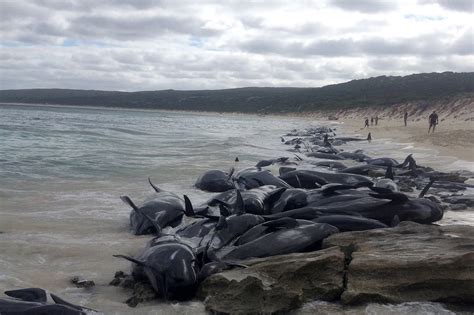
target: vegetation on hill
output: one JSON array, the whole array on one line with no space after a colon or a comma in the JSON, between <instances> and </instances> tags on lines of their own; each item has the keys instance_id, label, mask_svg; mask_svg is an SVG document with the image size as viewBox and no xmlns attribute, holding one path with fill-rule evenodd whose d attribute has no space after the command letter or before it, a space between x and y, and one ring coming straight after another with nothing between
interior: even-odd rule
<instances>
[{"instance_id":1,"label":"vegetation on hill","mask_svg":"<svg viewBox=\"0 0 474 315\"><path fill-rule=\"evenodd\" d=\"M355 80L340 84L329 85L319 88L258 88L254 87L218 90L199 90L189 91L171 90L131 92L59 89L44 89L0 90L0 102L9 103L25 103L94 106L157 109L230 112L265 113L304 112L308 111L344 109L359 107L377 106L397 104L410 101L434 101L449 97L474 93L474 73L461 73L446 72L442 73L433 73L415 74L407 76L381 76L367 79Z\"/></svg>"}]
</instances>

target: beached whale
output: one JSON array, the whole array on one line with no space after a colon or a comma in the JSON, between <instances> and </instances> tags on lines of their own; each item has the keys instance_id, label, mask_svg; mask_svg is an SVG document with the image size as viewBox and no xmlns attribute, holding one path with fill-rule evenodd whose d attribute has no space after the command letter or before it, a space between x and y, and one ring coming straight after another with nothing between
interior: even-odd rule
<instances>
[{"instance_id":1,"label":"beached whale","mask_svg":"<svg viewBox=\"0 0 474 315\"><path fill-rule=\"evenodd\" d=\"M342 170L347 168L347 166L341 162L331 160L327 161L321 161L313 163L310 164L320 167L324 167L331 168L339 170Z\"/></svg>"},{"instance_id":2,"label":"beached whale","mask_svg":"<svg viewBox=\"0 0 474 315\"><path fill-rule=\"evenodd\" d=\"M114 257L118 257L126 259L134 263L133 267L135 276L144 274L156 292L165 299L187 299L193 296L197 287L199 269L195 252L189 245L178 241L165 241L148 248L142 253L135 258L122 255L114 255ZM135 280L143 280L141 276Z\"/></svg>"},{"instance_id":3,"label":"beached whale","mask_svg":"<svg viewBox=\"0 0 474 315\"><path fill-rule=\"evenodd\" d=\"M353 174L362 175L366 176L369 175L369 172L376 172L383 173L387 170L385 166L368 164L363 164L365 165L359 165L345 168L338 171L338 172L343 173L348 173Z\"/></svg>"},{"instance_id":4,"label":"beached whale","mask_svg":"<svg viewBox=\"0 0 474 315\"><path fill-rule=\"evenodd\" d=\"M130 227L133 234L137 235L152 234L161 232L161 229L167 226L176 227L180 223L185 212L185 207L184 200L175 194L170 192L163 191L153 184L149 178L149 183L154 189L156 193L152 196L148 198L138 207L128 196L120 196L121 200L133 209L130 214Z\"/></svg>"},{"instance_id":5,"label":"beached whale","mask_svg":"<svg viewBox=\"0 0 474 315\"><path fill-rule=\"evenodd\" d=\"M215 206L219 204L223 204L230 210L230 214L237 214L237 212L243 213L262 214L270 214L274 203L280 199L281 195L285 192L286 188L278 188L272 185L266 185L244 191L233 190L214 197L208 202L208 205ZM238 198L239 194L241 196L243 204L239 205ZM220 214L224 215L226 214L222 213Z\"/></svg>"},{"instance_id":6,"label":"beached whale","mask_svg":"<svg viewBox=\"0 0 474 315\"><path fill-rule=\"evenodd\" d=\"M215 254L223 247L227 245L239 236L251 228L259 224L264 222L263 216L248 214L237 215L233 215L226 218L222 216L218 224L217 224L213 235L207 246L206 255L209 260L213 261L217 261L221 260Z\"/></svg>"},{"instance_id":7,"label":"beached whale","mask_svg":"<svg viewBox=\"0 0 474 315\"><path fill-rule=\"evenodd\" d=\"M231 174L218 170L208 170L198 178L195 184L196 187L202 190L212 192L223 192L235 188L233 183L231 179Z\"/></svg>"},{"instance_id":8,"label":"beached whale","mask_svg":"<svg viewBox=\"0 0 474 315\"><path fill-rule=\"evenodd\" d=\"M56 304L49 304L47 301L47 294L45 290L38 288L25 288L27 289L9 290L4 293L11 298L0 298L0 314L5 315L18 315L23 314L38 315L42 314L55 315L53 314L62 315L83 315L93 313L97 313L97 311L92 309L72 304L64 300L53 294L49 294L51 298Z\"/></svg>"},{"instance_id":9,"label":"beached whale","mask_svg":"<svg viewBox=\"0 0 474 315\"><path fill-rule=\"evenodd\" d=\"M356 161L363 162L369 159L370 159L370 157L366 155L361 151L359 150L357 150L353 152L341 152L337 154L340 157L344 159L351 159Z\"/></svg>"},{"instance_id":10,"label":"beached whale","mask_svg":"<svg viewBox=\"0 0 474 315\"><path fill-rule=\"evenodd\" d=\"M398 161L392 158L382 157L384 158L378 158L370 159L366 160L367 163L371 165L385 166L386 167L391 166L393 166L391 167L400 165Z\"/></svg>"},{"instance_id":11,"label":"beached whale","mask_svg":"<svg viewBox=\"0 0 474 315\"><path fill-rule=\"evenodd\" d=\"M311 224L306 224L293 227L279 229L271 233L266 234L254 240L239 246L227 246L215 254L223 261L236 261L250 258L267 257L292 253L316 250L320 248L322 240L330 235L338 232L337 228L325 223L315 223Z\"/></svg>"},{"instance_id":12,"label":"beached whale","mask_svg":"<svg viewBox=\"0 0 474 315\"><path fill-rule=\"evenodd\" d=\"M305 189L291 188L292 189L287 189L283 192L278 200L274 202L271 208L271 213L277 213L289 210L303 207L307 205L307 199L308 193Z\"/></svg>"},{"instance_id":13,"label":"beached whale","mask_svg":"<svg viewBox=\"0 0 474 315\"><path fill-rule=\"evenodd\" d=\"M206 246L212 236L212 232L214 229L218 221L214 219L210 218L206 218L202 219L199 219L177 230L175 234L181 238L181 239L185 240L190 244L198 251Z\"/></svg>"},{"instance_id":14,"label":"beached whale","mask_svg":"<svg viewBox=\"0 0 474 315\"><path fill-rule=\"evenodd\" d=\"M279 176L280 178L293 187L298 188L302 188L309 189L318 188L322 185L328 183L324 179L317 175L314 171L308 170L295 170L293 171L287 172Z\"/></svg>"},{"instance_id":15,"label":"beached whale","mask_svg":"<svg viewBox=\"0 0 474 315\"><path fill-rule=\"evenodd\" d=\"M294 228L298 226L304 225L313 224L313 221L305 220L298 220L287 217L274 220L265 222L257 225L248 230L240 236L235 240L232 245L237 246L243 245L269 233L282 229Z\"/></svg>"},{"instance_id":16,"label":"beached whale","mask_svg":"<svg viewBox=\"0 0 474 315\"><path fill-rule=\"evenodd\" d=\"M388 228L389 226L381 222L376 220L358 216L348 215L328 215L324 216L321 216L311 221L321 223L326 223L338 228L340 232L353 231L361 231L380 228Z\"/></svg>"},{"instance_id":17,"label":"beached whale","mask_svg":"<svg viewBox=\"0 0 474 315\"><path fill-rule=\"evenodd\" d=\"M309 157L324 159L329 160L343 160L343 158L333 153L314 152L310 152L305 155Z\"/></svg>"},{"instance_id":18,"label":"beached whale","mask_svg":"<svg viewBox=\"0 0 474 315\"><path fill-rule=\"evenodd\" d=\"M387 193L383 194L369 193L368 196L337 202L333 201L324 205L312 203L309 203L315 211L328 214L340 214L344 212L349 213L355 213L364 217L377 220L387 225L393 225L394 221L411 221L424 224L432 223L440 220L443 216L443 210L435 203L427 199L418 198L410 199L406 195L399 193Z\"/></svg>"},{"instance_id":19,"label":"beached whale","mask_svg":"<svg viewBox=\"0 0 474 315\"><path fill-rule=\"evenodd\" d=\"M236 172L233 176L233 180L237 182L240 187L244 189L250 189L255 188L266 185L273 185L277 187L281 187L290 188L290 186L285 182L272 174L267 170L260 170L257 168L247 168Z\"/></svg>"},{"instance_id":20,"label":"beached whale","mask_svg":"<svg viewBox=\"0 0 474 315\"><path fill-rule=\"evenodd\" d=\"M269 166L276 163L281 163L285 164L290 163L292 162L288 162L289 157L280 157L280 158L265 160L261 160L254 166L259 169L260 169L263 167Z\"/></svg>"},{"instance_id":21,"label":"beached whale","mask_svg":"<svg viewBox=\"0 0 474 315\"><path fill-rule=\"evenodd\" d=\"M374 184L371 179L367 177L359 175L346 173L335 173L323 172L311 170L296 170L294 171L288 172L280 176L280 177L296 188L317 188L323 185L330 183L334 183L351 185L356 186L370 186Z\"/></svg>"}]
</instances>

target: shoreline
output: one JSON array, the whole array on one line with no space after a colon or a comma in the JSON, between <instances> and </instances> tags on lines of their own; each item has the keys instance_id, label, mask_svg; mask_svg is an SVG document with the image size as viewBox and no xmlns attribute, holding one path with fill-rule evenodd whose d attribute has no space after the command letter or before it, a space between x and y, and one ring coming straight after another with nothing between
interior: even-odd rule
<instances>
[{"instance_id":1,"label":"shoreline","mask_svg":"<svg viewBox=\"0 0 474 315\"><path fill-rule=\"evenodd\" d=\"M426 108L422 111L416 111L416 105L410 104L395 106L389 106L383 109L358 108L340 111L322 111L303 113L271 113L267 114L230 112L178 110L96 106L45 104L15 103L0 103L0 109L2 105L17 106L31 106L40 107L88 109L122 111L185 113L205 115L244 115L276 118L281 117L289 117L301 119L305 121L316 120L329 123L338 123L347 133L360 134L364 136L370 132L373 140L380 139L386 139L393 142L409 143L417 148L434 150L440 155L453 157L473 164L470 170L474 172L474 98L466 98L466 99L454 101L451 108L444 103L435 104L431 107ZM427 134L427 117L432 109L437 109L440 116L440 122L434 134ZM365 117L372 115L379 115L379 125L371 125L368 129L362 128ZM409 117L407 128L403 123L402 113L406 110L412 113Z\"/></svg>"}]
</instances>

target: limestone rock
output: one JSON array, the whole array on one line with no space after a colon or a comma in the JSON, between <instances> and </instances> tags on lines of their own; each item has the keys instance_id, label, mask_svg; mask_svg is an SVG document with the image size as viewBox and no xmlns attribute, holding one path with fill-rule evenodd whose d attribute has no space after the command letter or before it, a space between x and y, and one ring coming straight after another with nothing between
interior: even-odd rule
<instances>
[{"instance_id":1,"label":"limestone rock","mask_svg":"<svg viewBox=\"0 0 474 315\"><path fill-rule=\"evenodd\" d=\"M474 303L474 227L470 226L454 225L447 226L423 225L411 222L403 222L395 228L336 234L331 236L324 241L324 247L340 246L350 258L346 276L346 288L341 297L342 303L351 304L370 302L383 302L436 301L470 303Z\"/></svg>"},{"instance_id":2,"label":"limestone rock","mask_svg":"<svg viewBox=\"0 0 474 315\"><path fill-rule=\"evenodd\" d=\"M248 268L230 270L210 276L201 285L198 292L198 298L204 299L207 311L222 314L270 314L285 313L300 306L303 302L313 300L334 300L338 299L343 290L344 254L336 247L309 253L301 253L277 256L263 259L247 260L243 262Z\"/></svg>"}]
</instances>

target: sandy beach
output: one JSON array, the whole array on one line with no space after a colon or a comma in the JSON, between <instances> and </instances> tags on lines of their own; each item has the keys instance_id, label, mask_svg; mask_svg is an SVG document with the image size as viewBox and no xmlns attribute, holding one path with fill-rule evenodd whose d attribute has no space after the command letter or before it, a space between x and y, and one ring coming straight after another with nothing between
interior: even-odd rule
<instances>
[{"instance_id":1,"label":"sandy beach","mask_svg":"<svg viewBox=\"0 0 474 315\"><path fill-rule=\"evenodd\" d=\"M358 133L371 133L372 139L388 138L400 142L412 142L417 146L434 149L445 155L453 156L466 161L474 161L474 123L456 120L451 118L443 120L437 127L435 133L428 134L428 125L427 120L413 121L408 121L406 128L402 119L379 119L378 125L373 125L363 130L364 119L343 119L344 127Z\"/></svg>"},{"instance_id":2,"label":"sandy beach","mask_svg":"<svg viewBox=\"0 0 474 315\"><path fill-rule=\"evenodd\" d=\"M383 107L383 109L363 108L330 112L318 112L307 115L313 119L336 119L341 122L346 130L366 135L370 132L373 139L389 139L395 142L411 142L414 146L437 150L442 155L452 156L465 161L474 161L474 97L463 97L438 101L428 106L422 106L416 102ZM439 116L439 123L436 127L435 133L428 134L428 117L433 110L436 110ZM378 125L374 124L364 130L365 117L369 118L379 116ZM406 128L404 125L403 115L406 110L409 115Z\"/></svg>"}]
</instances>

